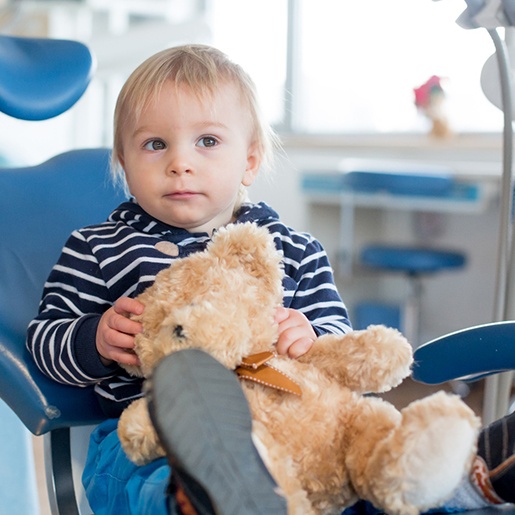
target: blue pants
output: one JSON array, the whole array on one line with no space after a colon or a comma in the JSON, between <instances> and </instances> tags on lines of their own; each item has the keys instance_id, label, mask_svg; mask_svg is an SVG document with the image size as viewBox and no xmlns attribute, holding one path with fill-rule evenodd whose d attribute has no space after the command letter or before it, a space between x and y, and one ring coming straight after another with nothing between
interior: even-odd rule
<instances>
[{"instance_id":1,"label":"blue pants","mask_svg":"<svg viewBox=\"0 0 515 515\"><path fill-rule=\"evenodd\" d=\"M82 479L90 506L95 515L169 515L166 496L166 490L169 480L170 470L165 458L160 459L143 466L137 466L127 458L122 448L116 431L118 419L109 419L98 426L93 432L91 436L87 459Z\"/></svg>"},{"instance_id":2,"label":"blue pants","mask_svg":"<svg viewBox=\"0 0 515 515\"><path fill-rule=\"evenodd\" d=\"M117 432L118 419L109 419L98 426L93 432L91 436L87 459L82 479L90 506L95 515L175 515L169 513L166 492L169 481L170 469L165 458L159 459L144 466L138 466L132 463L126 456L121 446ZM360 501L353 506L346 509L343 515L377 515L381 513L366 501ZM450 512L455 510L442 508L433 512Z\"/></svg>"}]
</instances>

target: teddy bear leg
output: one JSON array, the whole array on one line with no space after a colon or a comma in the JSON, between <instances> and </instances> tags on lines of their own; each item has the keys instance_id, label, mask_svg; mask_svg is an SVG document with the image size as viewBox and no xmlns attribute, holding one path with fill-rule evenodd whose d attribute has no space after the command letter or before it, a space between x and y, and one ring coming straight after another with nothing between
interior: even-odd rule
<instances>
[{"instance_id":1,"label":"teddy bear leg","mask_svg":"<svg viewBox=\"0 0 515 515\"><path fill-rule=\"evenodd\" d=\"M352 444L353 454L359 454L363 441L372 438L374 443L368 445L367 456L362 464L355 455L352 474L358 494L392 515L415 515L430 508L442 506L445 501L450 498L464 476L469 473L472 461L475 455L479 425L479 420L470 409L456 396L440 392L423 399L413 402L393 418L389 428L381 434L381 430L371 431L364 427L363 432ZM368 426L382 425L382 421L375 416L368 416ZM381 406L382 416L394 414L390 409Z\"/></svg>"},{"instance_id":2,"label":"teddy bear leg","mask_svg":"<svg viewBox=\"0 0 515 515\"><path fill-rule=\"evenodd\" d=\"M159 441L149 416L148 407L146 400L142 398L134 401L123 411L118 424L118 435L123 449L130 460L138 465L143 465L157 458L165 456L165 452Z\"/></svg>"}]
</instances>

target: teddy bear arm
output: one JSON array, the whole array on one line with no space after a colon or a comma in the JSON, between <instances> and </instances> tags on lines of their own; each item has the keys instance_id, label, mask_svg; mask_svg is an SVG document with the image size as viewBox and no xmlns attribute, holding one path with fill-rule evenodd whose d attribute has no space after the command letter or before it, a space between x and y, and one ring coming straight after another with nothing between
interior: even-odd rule
<instances>
[{"instance_id":1,"label":"teddy bear arm","mask_svg":"<svg viewBox=\"0 0 515 515\"><path fill-rule=\"evenodd\" d=\"M381 326L371 326L365 330L353 331L344 335L326 334L317 339L309 352L300 358L301 361L313 364L327 375L341 384L359 393L373 392L378 393L385 392L398 385L411 373L411 365L413 361L412 347L398 330Z\"/></svg>"}]
</instances>

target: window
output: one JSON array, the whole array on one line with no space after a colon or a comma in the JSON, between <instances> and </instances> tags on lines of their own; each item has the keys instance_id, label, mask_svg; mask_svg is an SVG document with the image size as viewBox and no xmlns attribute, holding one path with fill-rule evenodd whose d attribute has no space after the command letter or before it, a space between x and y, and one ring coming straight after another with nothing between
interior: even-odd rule
<instances>
[{"instance_id":1,"label":"window","mask_svg":"<svg viewBox=\"0 0 515 515\"><path fill-rule=\"evenodd\" d=\"M415 107L413 90L434 75L442 76L446 98L445 107L452 130L459 132L501 131L503 114L487 100L480 88L480 75L483 64L495 49L486 29L465 30L454 21L466 7L465 2L418 0L362 0L358 1L324 0L290 0L294 12L289 21L296 47L288 49L293 57L293 73L290 91L285 92L287 55L287 0L265 0L256 4L234 0L212 0L213 44L222 48L244 66L255 79L272 122L280 126L289 120L285 109L292 109L289 130L300 133L386 133L427 132L429 122Z\"/></svg>"},{"instance_id":2,"label":"window","mask_svg":"<svg viewBox=\"0 0 515 515\"><path fill-rule=\"evenodd\" d=\"M272 124L281 125L283 121L285 98L284 90L286 78L287 56L287 0L261 0L257 3L238 0L211 0L208 18L212 33L212 44L227 54L244 68L255 81L264 112Z\"/></svg>"}]
</instances>

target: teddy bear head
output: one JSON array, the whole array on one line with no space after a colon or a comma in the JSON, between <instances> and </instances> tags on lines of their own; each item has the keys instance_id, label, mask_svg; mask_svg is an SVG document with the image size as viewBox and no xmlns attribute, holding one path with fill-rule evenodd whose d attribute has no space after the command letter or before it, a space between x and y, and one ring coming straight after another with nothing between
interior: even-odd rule
<instances>
[{"instance_id":1,"label":"teddy bear head","mask_svg":"<svg viewBox=\"0 0 515 515\"><path fill-rule=\"evenodd\" d=\"M240 365L244 357L254 353L272 350L277 338L277 325L274 320L275 309L282 304L282 281L283 273L281 254L277 251L272 237L267 230L251 223L230 225L217 231L205 250L174 261L157 275L155 283L137 298L145 305L144 313L135 319L142 321L143 331L136 337L134 349L140 360L141 367L126 367L132 374L147 377L161 358L175 351L187 348L199 348L209 353L228 368L232 369Z\"/></svg>"}]
</instances>

